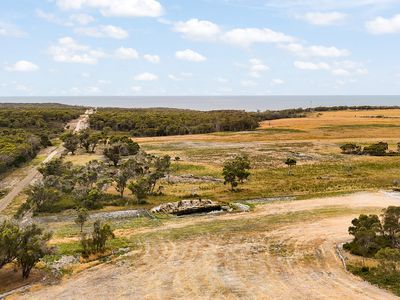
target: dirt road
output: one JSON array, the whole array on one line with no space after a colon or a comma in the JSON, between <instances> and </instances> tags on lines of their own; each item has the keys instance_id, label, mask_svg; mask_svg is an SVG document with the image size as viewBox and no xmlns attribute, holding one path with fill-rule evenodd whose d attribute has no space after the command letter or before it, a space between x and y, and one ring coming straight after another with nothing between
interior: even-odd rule
<instances>
[{"instance_id":1,"label":"dirt road","mask_svg":"<svg viewBox=\"0 0 400 300\"><path fill-rule=\"evenodd\" d=\"M0 199L0 214L13 200L20 193L34 181L40 174L37 169L37 167L32 167L27 173L25 177L20 181L14 185L7 195ZM69 126L74 132L78 132L88 127L89 118L89 114L93 114L92 110L86 110L85 114L81 115L79 119L71 121ZM43 162L44 163L48 162L55 157L61 154L65 149L61 146L57 147L52 147L49 154Z\"/></svg>"},{"instance_id":2,"label":"dirt road","mask_svg":"<svg viewBox=\"0 0 400 300\"><path fill-rule=\"evenodd\" d=\"M177 239L151 240L145 243L144 248L113 264L99 266L72 277L55 286L39 287L19 298L24 299L265 299L397 299L394 295L371 285L345 272L341 263L335 252L335 245L349 239L347 228L355 214L354 209L382 208L391 205L399 205L400 199L393 195L382 193L359 193L353 195L282 203L280 202L258 206L254 212L220 216L215 218L205 217L189 217L176 224L175 228L223 219L227 220L248 222L262 220L261 216L272 215L284 215L289 212L310 211L323 208L343 208L343 214L305 221L295 221L277 226L254 231L247 228L245 234L241 231L197 236L187 239ZM174 228L174 224L150 230L159 231Z\"/></svg>"}]
</instances>

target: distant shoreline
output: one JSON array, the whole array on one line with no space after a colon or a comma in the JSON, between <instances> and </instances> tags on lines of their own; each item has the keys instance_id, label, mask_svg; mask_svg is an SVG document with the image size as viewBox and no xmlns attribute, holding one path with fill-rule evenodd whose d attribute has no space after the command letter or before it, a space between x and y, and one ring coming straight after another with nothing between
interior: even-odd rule
<instances>
[{"instance_id":1,"label":"distant shoreline","mask_svg":"<svg viewBox=\"0 0 400 300\"><path fill-rule=\"evenodd\" d=\"M41 96L30 97L0 96L0 103L56 103L72 105L95 107L147 108L159 107L160 108L173 108L203 110L228 109L236 109L249 111L280 110L284 109L305 108L324 106L395 106L400 105L400 95L320 95L322 96L314 95L285 96L279 95L274 96L269 95L265 96L70 96L66 97L60 96Z\"/></svg>"}]
</instances>

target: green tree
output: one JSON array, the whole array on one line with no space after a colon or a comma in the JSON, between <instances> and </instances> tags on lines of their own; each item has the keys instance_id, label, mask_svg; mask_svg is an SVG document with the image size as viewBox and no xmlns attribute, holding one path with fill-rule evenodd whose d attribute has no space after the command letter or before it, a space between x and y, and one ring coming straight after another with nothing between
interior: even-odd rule
<instances>
[{"instance_id":1,"label":"green tree","mask_svg":"<svg viewBox=\"0 0 400 300\"><path fill-rule=\"evenodd\" d=\"M9 263L13 261L17 256L17 251L19 247L20 239L20 231L19 227L15 224L9 221L4 221L0 226L0 268Z\"/></svg>"},{"instance_id":2,"label":"green tree","mask_svg":"<svg viewBox=\"0 0 400 300\"><path fill-rule=\"evenodd\" d=\"M17 261L19 265L22 269L22 278L28 278L32 269L40 259L52 252L50 248L47 245L47 243L51 237L51 233L44 233L42 229L37 226L36 224L32 224L22 229L20 235L20 241L17 253Z\"/></svg>"},{"instance_id":3,"label":"green tree","mask_svg":"<svg viewBox=\"0 0 400 300\"><path fill-rule=\"evenodd\" d=\"M249 171L251 168L250 162L247 156L237 156L233 159L229 160L224 163L223 171L222 173L224 177L224 184L231 184L231 191L235 190L239 183L243 183L250 175Z\"/></svg>"},{"instance_id":4,"label":"green tree","mask_svg":"<svg viewBox=\"0 0 400 300\"><path fill-rule=\"evenodd\" d=\"M288 175L291 175L292 173L292 167L296 166L297 162L294 158L287 158L285 162L285 163L289 168Z\"/></svg>"},{"instance_id":5,"label":"green tree","mask_svg":"<svg viewBox=\"0 0 400 300\"><path fill-rule=\"evenodd\" d=\"M154 171L151 172L148 179L149 180L150 188L150 193L153 193L155 188L158 181L159 180L165 177L170 172L171 162L171 157L168 155L166 155L162 157L156 157L154 163Z\"/></svg>"},{"instance_id":6,"label":"green tree","mask_svg":"<svg viewBox=\"0 0 400 300\"><path fill-rule=\"evenodd\" d=\"M120 145L114 145L104 149L103 153L105 157L109 159L113 164L116 168L118 165L119 160L120 162L121 156L121 149Z\"/></svg>"},{"instance_id":7,"label":"green tree","mask_svg":"<svg viewBox=\"0 0 400 300\"><path fill-rule=\"evenodd\" d=\"M77 135L72 133L70 133L63 135L61 138L63 142L63 146L73 155L75 154L75 152L77 149L80 141Z\"/></svg>"},{"instance_id":8,"label":"green tree","mask_svg":"<svg viewBox=\"0 0 400 300\"><path fill-rule=\"evenodd\" d=\"M56 175L60 176L65 170L65 167L61 158L56 158L42 165L38 168L38 171L45 177L52 175Z\"/></svg>"},{"instance_id":9,"label":"green tree","mask_svg":"<svg viewBox=\"0 0 400 300\"><path fill-rule=\"evenodd\" d=\"M83 227L87 220L88 220L89 216L88 210L85 208L79 208L76 210L77 214L75 220L74 220L77 225L80 226L80 233L84 232L83 231Z\"/></svg>"},{"instance_id":10,"label":"green tree","mask_svg":"<svg viewBox=\"0 0 400 300\"><path fill-rule=\"evenodd\" d=\"M129 179L129 174L126 172L119 170L115 176L114 175L114 180L116 184L115 187L116 190L120 193L120 197L123 198L123 196L126 186L127 188L127 183Z\"/></svg>"},{"instance_id":11,"label":"green tree","mask_svg":"<svg viewBox=\"0 0 400 300\"><path fill-rule=\"evenodd\" d=\"M136 196L138 204L144 201L147 197L150 192L151 188L151 184L148 177L144 177L139 178L136 182L130 182L128 186L128 188L132 193L132 194Z\"/></svg>"},{"instance_id":12,"label":"green tree","mask_svg":"<svg viewBox=\"0 0 400 300\"><path fill-rule=\"evenodd\" d=\"M388 237L392 245L392 247L400 247L400 207L390 206L388 208L383 211L383 229L385 233Z\"/></svg>"},{"instance_id":13,"label":"green tree","mask_svg":"<svg viewBox=\"0 0 400 300\"><path fill-rule=\"evenodd\" d=\"M93 231L91 237L83 236L81 237L82 255L83 257L87 257L91 254L99 253L103 253L106 248L106 244L107 240L111 238L116 238L110 226L107 224L102 225L98 219L93 225Z\"/></svg>"}]
</instances>

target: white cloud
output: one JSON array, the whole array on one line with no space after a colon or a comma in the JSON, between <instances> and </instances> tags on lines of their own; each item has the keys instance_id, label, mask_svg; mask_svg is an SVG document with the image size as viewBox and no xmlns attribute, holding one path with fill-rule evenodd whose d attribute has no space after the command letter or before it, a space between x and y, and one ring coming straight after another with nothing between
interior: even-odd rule
<instances>
[{"instance_id":1,"label":"white cloud","mask_svg":"<svg viewBox=\"0 0 400 300\"><path fill-rule=\"evenodd\" d=\"M266 71L269 70L269 67L267 66L261 61L257 59L250 59L249 61L250 65L249 68L250 76L257 78L260 77L261 73Z\"/></svg>"},{"instance_id":2,"label":"white cloud","mask_svg":"<svg viewBox=\"0 0 400 300\"><path fill-rule=\"evenodd\" d=\"M46 12L40 9L36 9L36 16L48 22L57 24L58 25L66 26L70 27L75 25L77 24L82 25L86 25L94 21L95 19L91 16L87 14L81 13L83 14L75 14L71 15L68 19L64 19L52 13Z\"/></svg>"},{"instance_id":3,"label":"white cloud","mask_svg":"<svg viewBox=\"0 0 400 300\"><path fill-rule=\"evenodd\" d=\"M129 37L129 33L125 30L119 27L111 25L101 25L97 27L84 27L76 28L75 31L76 33L81 35L99 38L105 37L109 38L118 39L124 39L128 37Z\"/></svg>"},{"instance_id":4,"label":"white cloud","mask_svg":"<svg viewBox=\"0 0 400 300\"><path fill-rule=\"evenodd\" d=\"M307 47L297 43L291 43L284 45L280 45L281 48L285 49L298 56L309 57L331 57L333 58L349 56L352 53L346 49L340 49L332 46L330 47L315 45Z\"/></svg>"},{"instance_id":5,"label":"white cloud","mask_svg":"<svg viewBox=\"0 0 400 300\"><path fill-rule=\"evenodd\" d=\"M36 71L40 68L37 65L29 61L23 60L19 60L21 61L18 61L14 64L6 67L5 69L8 71L13 72L31 72Z\"/></svg>"},{"instance_id":6,"label":"white cloud","mask_svg":"<svg viewBox=\"0 0 400 300\"><path fill-rule=\"evenodd\" d=\"M290 42L294 42L295 38L280 32L277 32L267 28L262 29L256 28L237 28L227 32L223 34L222 39L227 42L236 45L246 47L250 46L254 43L269 43Z\"/></svg>"},{"instance_id":7,"label":"white cloud","mask_svg":"<svg viewBox=\"0 0 400 300\"><path fill-rule=\"evenodd\" d=\"M200 40L198 41L204 40L208 41L217 39L218 35L220 34L220 30L219 26L209 21L195 19L191 19L185 22L178 22L174 24L173 30L176 32L182 33L184 37L194 40Z\"/></svg>"},{"instance_id":8,"label":"white cloud","mask_svg":"<svg viewBox=\"0 0 400 300\"><path fill-rule=\"evenodd\" d=\"M391 18L387 19L388 18L378 17L366 23L366 27L369 32L373 34L387 34L400 33L400 14L397 14Z\"/></svg>"},{"instance_id":9,"label":"white cloud","mask_svg":"<svg viewBox=\"0 0 400 300\"><path fill-rule=\"evenodd\" d=\"M354 76L367 75L369 71L364 67L362 63L351 61L340 61L329 64L325 62L318 62L320 63L301 61L295 61L294 66L299 69L304 70L316 71L320 70L329 71L332 75L339 76Z\"/></svg>"},{"instance_id":10,"label":"white cloud","mask_svg":"<svg viewBox=\"0 0 400 300\"><path fill-rule=\"evenodd\" d=\"M304 15L299 17L299 18L304 20L310 24L320 26L325 26L334 25L342 22L346 19L347 15L343 13L337 12L309 12Z\"/></svg>"},{"instance_id":11,"label":"white cloud","mask_svg":"<svg viewBox=\"0 0 400 300\"><path fill-rule=\"evenodd\" d=\"M281 79L276 78L278 79L274 79L271 81L271 85L275 86L277 85L281 85L285 83L285 81Z\"/></svg>"},{"instance_id":12,"label":"white cloud","mask_svg":"<svg viewBox=\"0 0 400 300\"><path fill-rule=\"evenodd\" d=\"M139 74L134 77L134 80L139 81L153 81L158 79L158 76L156 75L151 73L145 72L146 73Z\"/></svg>"},{"instance_id":13,"label":"white cloud","mask_svg":"<svg viewBox=\"0 0 400 300\"><path fill-rule=\"evenodd\" d=\"M206 60L207 58L204 56L192 50L188 49L181 51L177 51L175 54L176 58L182 60L196 62L202 62Z\"/></svg>"},{"instance_id":14,"label":"white cloud","mask_svg":"<svg viewBox=\"0 0 400 300\"><path fill-rule=\"evenodd\" d=\"M20 37L25 35L25 33L15 26L11 24L0 22L0 38L1 36L16 37Z\"/></svg>"},{"instance_id":15,"label":"white cloud","mask_svg":"<svg viewBox=\"0 0 400 300\"><path fill-rule=\"evenodd\" d=\"M328 70L330 69L330 65L326 63L323 62L319 63L308 62L300 61L295 61L294 64L295 67L302 70Z\"/></svg>"},{"instance_id":16,"label":"white cloud","mask_svg":"<svg viewBox=\"0 0 400 300\"><path fill-rule=\"evenodd\" d=\"M174 81L179 81L190 78L194 75L192 73L182 72L178 75L170 74L169 73L168 78Z\"/></svg>"},{"instance_id":17,"label":"white cloud","mask_svg":"<svg viewBox=\"0 0 400 300\"><path fill-rule=\"evenodd\" d=\"M73 38L69 37L63 37L58 40L56 44L50 46L48 52L53 56L53 60L59 62L79 63L86 64L96 64L100 58L103 58L107 55L101 50L95 50L91 49L91 47L77 43Z\"/></svg>"},{"instance_id":18,"label":"white cloud","mask_svg":"<svg viewBox=\"0 0 400 300\"><path fill-rule=\"evenodd\" d=\"M154 0L57 0L57 3L60 8L66 10L78 9L91 8L99 9L101 13L105 16L114 16L137 17L160 17L163 13L163 7L158 1Z\"/></svg>"},{"instance_id":19,"label":"white cloud","mask_svg":"<svg viewBox=\"0 0 400 300\"><path fill-rule=\"evenodd\" d=\"M160 63L160 57L157 55L153 55L147 54L143 56L145 60L154 64L156 64Z\"/></svg>"},{"instance_id":20,"label":"white cloud","mask_svg":"<svg viewBox=\"0 0 400 300\"><path fill-rule=\"evenodd\" d=\"M83 13L79 14L74 14L69 17L70 20L75 23L82 25L86 25L90 23L94 22L95 19L90 15Z\"/></svg>"},{"instance_id":21,"label":"white cloud","mask_svg":"<svg viewBox=\"0 0 400 300\"><path fill-rule=\"evenodd\" d=\"M169 73L168 78L174 81L177 81L182 80L176 76L172 74L170 74Z\"/></svg>"},{"instance_id":22,"label":"white cloud","mask_svg":"<svg viewBox=\"0 0 400 300\"><path fill-rule=\"evenodd\" d=\"M130 60L137 59L140 57L136 49L130 48L121 47L115 50L115 57L122 60Z\"/></svg>"}]
</instances>

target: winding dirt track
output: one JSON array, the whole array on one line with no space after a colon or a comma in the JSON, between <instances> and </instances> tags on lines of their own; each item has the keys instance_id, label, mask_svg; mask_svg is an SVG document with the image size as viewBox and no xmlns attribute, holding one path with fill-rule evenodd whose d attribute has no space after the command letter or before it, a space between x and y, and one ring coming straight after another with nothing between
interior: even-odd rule
<instances>
[{"instance_id":1,"label":"winding dirt track","mask_svg":"<svg viewBox=\"0 0 400 300\"><path fill-rule=\"evenodd\" d=\"M265 232L235 233L226 236L211 234L206 237L194 237L188 240L166 240L162 242L148 242L142 251L131 253L130 257L121 260L114 264L99 266L68 279L56 286L40 287L20 297L24 299L239 299L398 299L391 294L367 283L345 272L335 252L335 244L348 240L347 228L355 213L350 214L281 226ZM216 218L244 220L271 214L277 214L335 206L353 208L366 208L385 207L389 205L399 205L400 199L384 193L361 193L348 196L280 203L273 203L257 207L256 212L221 216ZM208 217L186 218L178 227L211 221ZM162 230L175 227L171 225L151 230Z\"/></svg>"}]
</instances>

